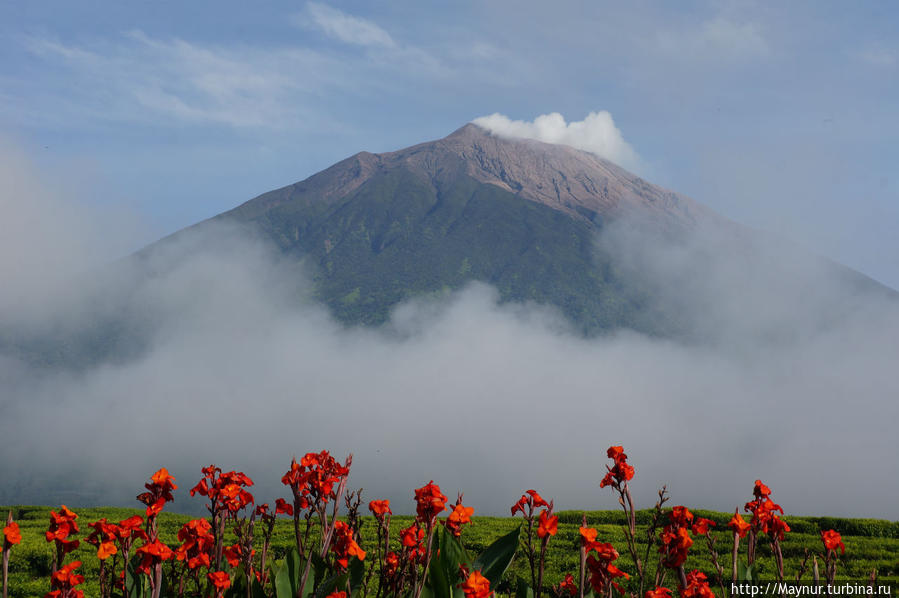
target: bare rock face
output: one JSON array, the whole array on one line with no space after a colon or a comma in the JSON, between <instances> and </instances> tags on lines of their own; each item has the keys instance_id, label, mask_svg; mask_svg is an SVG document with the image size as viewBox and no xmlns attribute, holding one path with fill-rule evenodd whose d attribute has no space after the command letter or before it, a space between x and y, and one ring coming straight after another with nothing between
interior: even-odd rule
<instances>
[{"instance_id":1,"label":"bare rock face","mask_svg":"<svg viewBox=\"0 0 899 598\"><path fill-rule=\"evenodd\" d=\"M591 153L566 146L525 139L500 137L470 122L444 138L392 152L377 154L360 152L299 183L260 197L243 206L244 210L263 212L295 197L313 195L320 201L336 201L352 193L377 173L402 168L421 173L434 183L449 182L461 175L468 175L480 182L497 186L523 199L541 204L580 220L610 219L627 214L637 214L665 228L674 226L691 227L699 223L722 220L718 215L688 197L652 184L614 164Z\"/></svg>"}]
</instances>

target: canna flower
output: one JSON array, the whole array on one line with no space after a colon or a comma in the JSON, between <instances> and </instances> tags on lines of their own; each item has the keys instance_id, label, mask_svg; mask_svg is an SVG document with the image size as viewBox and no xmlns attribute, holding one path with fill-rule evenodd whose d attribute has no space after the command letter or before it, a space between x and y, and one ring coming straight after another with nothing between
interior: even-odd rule
<instances>
[{"instance_id":1,"label":"canna flower","mask_svg":"<svg viewBox=\"0 0 899 598\"><path fill-rule=\"evenodd\" d=\"M686 588L681 588L681 596L684 598L715 598L715 593L710 589L706 575L697 570L694 570L686 575L687 584Z\"/></svg>"},{"instance_id":2,"label":"canna flower","mask_svg":"<svg viewBox=\"0 0 899 598\"><path fill-rule=\"evenodd\" d=\"M21 541L21 535L19 527L17 523L11 520L3 529L3 536L4 538L1 552L9 550L11 546L19 544Z\"/></svg>"},{"instance_id":3,"label":"canna flower","mask_svg":"<svg viewBox=\"0 0 899 598\"><path fill-rule=\"evenodd\" d=\"M741 538L745 537L751 525L743 519L741 515L736 510L733 517L727 524L733 531L736 534Z\"/></svg>"},{"instance_id":4,"label":"canna flower","mask_svg":"<svg viewBox=\"0 0 899 598\"><path fill-rule=\"evenodd\" d=\"M704 536L709 534L709 526L717 526L715 522L708 519L702 518L697 518L691 529L691 530L694 535L700 535Z\"/></svg>"},{"instance_id":5,"label":"canna flower","mask_svg":"<svg viewBox=\"0 0 899 598\"><path fill-rule=\"evenodd\" d=\"M346 598L347 596L346 592L344 591L335 591L325 597L327 598Z\"/></svg>"},{"instance_id":6,"label":"canna flower","mask_svg":"<svg viewBox=\"0 0 899 598\"><path fill-rule=\"evenodd\" d=\"M76 520L79 516L63 505L62 505L59 512L51 511L50 516L50 525L48 530L45 534L46 541L55 543L58 555L63 556L76 549L80 543L78 539L70 540L69 537L73 532L80 532Z\"/></svg>"},{"instance_id":7,"label":"canna flower","mask_svg":"<svg viewBox=\"0 0 899 598\"><path fill-rule=\"evenodd\" d=\"M607 457L613 460L614 464L612 467L606 466L608 471L600 483L601 488L608 486L619 488L634 477L634 468L627 463L627 456L623 451L623 446L611 446L607 451Z\"/></svg>"},{"instance_id":8,"label":"canna flower","mask_svg":"<svg viewBox=\"0 0 899 598\"><path fill-rule=\"evenodd\" d=\"M79 590L74 590L75 586L81 585L84 581L84 576L75 572L75 570L82 565L81 561L74 561L62 567L51 575L51 587L54 590L44 596L74 598L83 598L83 592Z\"/></svg>"},{"instance_id":9,"label":"canna flower","mask_svg":"<svg viewBox=\"0 0 899 598\"><path fill-rule=\"evenodd\" d=\"M451 532L456 537L460 537L462 525L471 523L471 517L474 511L474 507L464 507L461 502L457 502L452 511L445 520L444 524L447 530Z\"/></svg>"},{"instance_id":10,"label":"canna flower","mask_svg":"<svg viewBox=\"0 0 899 598\"><path fill-rule=\"evenodd\" d=\"M394 576L398 570L399 566L399 557L396 553L391 551L386 554L385 558L385 562L384 573L388 578Z\"/></svg>"},{"instance_id":11,"label":"canna flower","mask_svg":"<svg viewBox=\"0 0 899 598\"><path fill-rule=\"evenodd\" d=\"M392 514L390 507L389 500L374 500L369 503L368 508L378 520L383 519L385 515Z\"/></svg>"},{"instance_id":12,"label":"canna flower","mask_svg":"<svg viewBox=\"0 0 899 598\"><path fill-rule=\"evenodd\" d=\"M293 516L294 514L293 505L289 504L284 499L280 498L276 500L276 507L275 514L285 514L289 516Z\"/></svg>"},{"instance_id":13,"label":"canna flower","mask_svg":"<svg viewBox=\"0 0 899 598\"><path fill-rule=\"evenodd\" d=\"M488 579L482 575L480 571L473 571L460 586L464 592L465 598L487 598L493 593L490 589L490 583Z\"/></svg>"},{"instance_id":14,"label":"canna flower","mask_svg":"<svg viewBox=\"0 0 899 598\"><path fill-rule=\"evenodd\" d=\"M558 528L558 517L554 515L550 516L548 509L543 509L538 518L538 528L537 533L538 537L543 538L547 536L547 535L552 536L556 535Z\"/></svg>"},{"instance_id":15,"label":"canna flower","mask_svg":"<svg viewBox=\"0 0 899 598\"><path fill-rule=\"evenodd\" d=\"M822 541L826 550L829 551L835 551L839 547L844 555L845 553L845 546L842 541L839 533L832 529L830 530L820 532Z\"/></svg>"},{"instance_id":16,"label":"canna flower","mask_svg":"<svg viewBox=\"0 0 899 598\"><path fill-rule=\"evenodd\" d=\"M175 478L171 476L166 468L161 468L151 476L151 482L144 484L147 491L138 495L137 500L147 505L146 514L148 518L152 518L159 514L163 508L166 502L170 502L174 500L172 493L178 487L175 483Z\"/></svg>"},{"instance_id":17,"label":"canna flower","mask_svg":"<svg viewBox=\"0 0 899 598\"><path fill-rule=\"evenodd\" d=\"M415 490L415 499L417 503L417 519L424 524L430 529L438 515L446 509L447 496L443 495L438 485L435 485L432 480L421 488Z\"/></svg>"},{"instance_id":18,"label":"canna flower","mask_svg":"<svg viewBox=\"0 0 899 598\"><path fill-rule=\"evenodd\" d=\"M171 550L168 546L157 539L152 542L148 542L138 548L136 552L141 555L142 559L136 570L140 573L148 573L152 567L163 562L171 559L175 556L175 552Z\"/></svg>"},{"instance_id":19,"label":"canna flower","mask_svg":"<svg viewBox=\"0 0 899 598\"><path fill-rule=\"evenodd\" d=\"M670 521L680 526L687 527L693 522L694 516L686 506L675 506L669 515Z\"/></svg>"},{"instance_id":20,"label":"canna flower","mask_svg":"<svg viewBox=\"0 0 899 598\"><path fill-rule=\"evenodd\" d=\"M352 528L344 522L339 520L334 523L334 539L330 547L331 552L335 554L337 563L345 570L348 566L350 557L356 557L361 561L365 559L366 554L357 543L354 538Z\"/></svg>"},{"instance_id":21,"label":"canna flower","mask_svg":"<svg viewBox=\"0 0 899 598\"><path fill-rule=\"evenodd\" d=\"M580 527L579 531L581 538L581 545L587 553L594 549L595 545L598 544L596 540L598 532L595 528Z\"/></svg>"},{"instance_id":22,"label":"canna flower","mask_svg":"<svg viewBox=\"0 0 899 598\"><path fill-rule=\"evenodd\" d=\"M553 587L555 593L559 596L566 594L570 596L576 596L578 593L578 588L571 573L567 573L563 581L556 586Z\"/></svg>"},{"instance_id":23,"label":"canna flower","mask_svg":"<svg viewBox=\"0 0 899 598\"><path fill-rule=\"evenodd\" d=\"M602 595L606 593L610 587L614 587L618 591L623 593L623 590L615 580L619 578L629 579L629 575L616 567L612 562L618 558L618 553L609 544L607 549L595 556L592 554L588 555L586 562L586 566L590 576L590 583L593 590L596 595Z\"/></svg>"},{"instance_id":24,"label":"canna flower","mask_svg":"<svg viewBox=\"0 0 899 598\"><path fill-rule=\"evenodd\" d=\"M417 523L413 523L410 527L401 530L400 533L401 544L405 547L417 547L424 539L425 535L424 530L419 527Z\"/></svg>"},{"instance_id":25,"label":"canna flower","mask_svg":"<svg viewBox=\"0 0 899 598\"><path fill-rule=\"evenodd\" d=\"M221 571L207 573L207 577L210 582L217 590L222 591L228 589L231 585L231 581L228 573Z\"/></svg>"},{"instance_id":26,"label":"canna flower","mask_svg":"<svg viewBox=\"0 0 899 598\"><path fill-rule=\"evenodd\" d=\"M646 591L644 598L672 598L671 592L668 588L659 586L652 590Z\"/></svg>"},{"instance_id":27,"label":"canna flower","mask_svg":"<svg viewBox=\"0 0 899 598\"><path fill-rule=\"evenodd\" d=\"M529 506L529 513L533 513L534 509L542 507L549 507L548 503L542 498L536 490L531 489L526 491L516 503L511 508L511 513L513 516L520 511L523 515L527 516L525 513L525 506Z\"/></svg>"}]
</instances>

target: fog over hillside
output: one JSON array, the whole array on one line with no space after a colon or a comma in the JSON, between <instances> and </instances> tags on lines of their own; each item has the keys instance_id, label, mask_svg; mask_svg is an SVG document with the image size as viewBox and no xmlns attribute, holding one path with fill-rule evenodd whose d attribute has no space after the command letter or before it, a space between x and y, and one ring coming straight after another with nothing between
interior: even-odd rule
<instances>
[{"instance_id":1,"label":"fog over hillside","mask_svg":"<svg viewBox=\"0 0 899 598\"><path fill-rule=\"evenodd\" d=\"M639 507L651 506L658 486L668 484L674 504L730 510L749 499L755 478L762 478L788 513L899 517L899 457L896 450L899 385L899 306L887 295L859 295L816 260L783 251L780 240L734 251L732 240L711 230L672 244L647 245L638 223L619 222L597 238L597 250L620 256L620 271L652 284L657 302L676 306L697 337L678 342L624 332L588 339L574 332L556 311L536 305L500 305L492 288L476 284L452 295L403 303L383 328L344 327L310 299L297 308L295 298L309 293L308 284L265 243L231 234L227 245L184 237L179 241L196 247L188 260L158 255L142 271L100 281L92 273L104 268L104 239L122 228L118 218L84 212L40 182L53 173L27 173L29 167L7 149L0 163L18 165L0 170L0 322L23 334L88 329L117 313L141 314L144 342L134 354L88 368L62 371L26 365L9 355L0 355L0 503L120 504L133 506L144 481L162 465L172 470L180 486L173 509L190 510L200 503L187 496L204 464L244 470L256 481L257 500L269 502L285 494L278 483L292 456L327 448L339 457L355 453L349 487L364 487L366 499L390 498L399 513L412 509L412 489L434 479L448 496L462 490L477 514L504 514L525 488L536 488L560 508L618 508L610 492L599 489L608 445L623 444L637 473L632 486Z\"/></svg>"}]
</instances>

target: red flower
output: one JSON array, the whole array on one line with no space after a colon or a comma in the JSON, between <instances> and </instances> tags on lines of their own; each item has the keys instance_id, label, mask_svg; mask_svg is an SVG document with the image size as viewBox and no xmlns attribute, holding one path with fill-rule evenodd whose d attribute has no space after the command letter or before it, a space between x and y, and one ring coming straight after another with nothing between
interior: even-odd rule
<instances>
[{"instance_id":1,"label":"red flower","mask_svg":"<svg viewBox=\"0 0 899 598\"><path fill-rule=\"evenodd\" d=\"M208 572L207 577L215 588L220 591L227 589L231 586L231 581L229 576L225 571Z\"/></svg>"},{"instance_id":2,"label":"red flower","mask_svg":"<svg viewBox=\"0 0 899 598\"><path fill-rule=\"evenodd\" d=\"M558 517L554 515L550 516L548 510L544 509L540 514L538 518L538 528L537 533L538 537L543 538L547 536L547 535L552 536L556 535L558 528Z\"/></svg>"},{"instance_id":3,"label":"red flower","mask_svg":"<svg viewBox=\"0 0 899 598\"><path fill-rule=\"evenodd\" d=\"M374 500L369 503L368 509L373 513L376 518L380 520L387 514L392 514L390 506L389 500Z\"/></svg>"},{"instance_id":4,"label":"red flower","mask_svg":"<svg viewBox=\"0 0 899 598\"><path fill-rule=\"evenodd\" d=\"M471 517L474 511L474 507L465 507L460 502L453 506L453 510L444 522L446 529L452 533L456 537L460 537L462 524L471 524Z\"/></svg>"},{"instance_id":5,"label":"red flower","mask_svg":"<svg viewBox=\"0 0 899 598\"><path fill-rule=\"evenodd\" d=\"M59 512L51 511L50 516L51 522L48 530L45 534L46 542L54 542L58 550L64 555L76 549L79 545L79 540L69 540L69 536L74 532L80 531L75 520L79 517L64 505L62 505Z\"/></svg>"},{"instance_id":6,"label":"red flower","mask_svg":"<svg viewBox=\"0 0 899 598\"><path fill-rule=\"evenodd\" d=\"M172 558L176 555L169 547L161 542L157 539L152 542L148 542L135 551L143 557L137 569L141 573L146 573L155 565Z\"/></svg>"},{"instance_id":7,"label":"red flower","mask_svg":"<svg viewBox=\"0 0 899 598\"><path fill-rule=\"evenodd\" d=\"M741 538L745 537L751 525L743 519L741 515L736 510L733 517L727 524L733 531L736 534Z\"/></svg>"},{"instance_id":8,"label":"red flower","mask_svg":"<svg viewBox=\"0 0 899 598\"><path fill-rule=\"evenodd\" d=\"M668 588L662 587L657 587L653 590L646 591L644 598L671 598L671 592Z\"/></svg>"},{"instance_id":9,"label":"red flower","mask_svg":"<svg viewBox=\"0 0 899 598\"><path fill-rule=\"evenodd\" d=\"M166 468L161 468L151 476L151 481L144 486L148 491L136 496L137 500L147 505L146 513L148 517L155 517L162 509L165 503L173 501L172 491L178 488L174 483L175 478L171 476Z\"/></svg>"},{"instance_id":10,"label":"red flower","mask_svg":"<svg viewBox=\"0 0 899 598\"><path fill-rule=\"evenodd\" d=\"M607 456L615 462L612 467L607 466L608 472L600 483L600 487L612 486L615 488L619 488L625 483L634 477L634 468L627 463L627 456L623 451L623 446L611 446L607 451Z\"/></svg>"},{"instance_id":11,"label":"red flower","mask_svg":"<svg viewBox=\"0 0 899 598\"><path fill-rule=\"evenodd\" d=\"M17 523L11 520L3 529L4 542L3 543L3 550L9 550L12 545L18 545L21 541L21 535L19 527Z\"/></svg>"},{"instance_id":12,"label":"red flower","mask_svg":"<svg viewBox=\"0 0 899 598\"><path fill-rule=\"evenodd\" d=\"M285 514L289 516L293 516L294 514L293 506L285 501L284 499L280 498L276 500L276 507L275 514Z\"/></svg>"},{"instance_id":13,"label":"red flower","mask_svg":"<svg viewBox=\"0 0 899 598\"><path fill-rule=\"evenodd\" d=\"M354 556L361 561L365 559L366 554L357 543L354 538L352 528L344 522L339 520L334 523L334 535L330 550L335 554L337 563L345 570L348 566L350 557Z\"/></svg>"},{"instance_id":14,"label":"red flower","mask_svg":"<svg viewBox=\"0 0 899 598\"><path fill-rule=\"evenodd\" d=\"M414 524L400 531L401 542L404 547L413 547L418 545L423 540L425 535L424 530L419 527L418 524Z\"/></svg>"},{"instance_id":15,"label":"red flower","mask_svg":"<svg viewBox=\"0 0 899 598\"><path fill-rule=\"evenodd\" d=\"M81 561L74 561L64 566L52 574L51 579L51 587L59 592L57 595L69 597L70 596L83 596L83 592L79 591L71 592L74 587L84 582L84 576L73 571L82 565Z\"/></svg>"},{"instance_id":16,"label":"red flower","mask_svg":"<svg viewBox=\"0 0 899 598\"><path fill-rule=\"evenodd\" d=\"M516 503L511 508L511 514L514 515L519 511L526 516L524 507L529 506L528 514L532 514L535 508L548 507L548 503L538 494L536 490L531 489L526 491Z\"/></svg>"},{"instance_id":17,"label":"red flower","mask_svg":"<svg viewBox=\"0 0 899 598\"><path fill-rule=\"evenodd\" d=\"M708 519L703 518L699 517L701 518L697 518L691 529L692 533L695 535L707 535L709 532L709 527L712 526L712 527L717 526L715 522Z\"/></svg>"},{"instance_id":18,"label":"red flower","mask_svg":"<svg viewBox=\"0 0 899 598\"><path fill-rule=\"evenodd\" d=\"M683 506L675 506L669 515L670 521L680 526L688 527L693 521L694 517L687 507Z\"/></svg>"},{"instance_id":19,"label":"red flower","mask_svg":"<svg viewBox=\"0 0 899 598\"><path fill-rule=\"evenodd\" d=\"M705 575L696 569L686 575L687 582L687 586L680 591L683 598L715 598L715 594L710 588Z\"/></svg>"},{"instance_id":20,"label":"red flower","mask_svg":"<svg viewBox=\"0 0 899 598\"><path fill-rule=\"evenodd\" d=\"M415 499L417 503L417 517L420 522L424 524L430 529L438 515L446 509L446 504L447 498L440 490L439 486L435 485L432 480L421 488L415 490Z\"/></svg>"},{"instance_id":21,"label":"red flower","mask_svg":"<svg viewBox=\"0 0 899 598\"><path fill-rule=\"evenodd\" d=\"M391 551L392 552L388 552L385 558L385 574L387 577L391 577L396 574L399 566L399 558L396 553Z\"/></svg>"},{"instance_id":22,"label":"red flower","mask_svg":"<svg viewBox=\"0 0 899 598\"><path fill-rule=\"evenodd\" d=\"M478 571L473 571L466 579L461 586L466 598L488 598L492 593L489 580Z\"/></svg>"},{"instance_id":23,"label":"red flower","mask_svg":"<svg viewBox=\"0 0 899 598\"><path fill-rule=\"evenodd\" d=\"M596 595L603 595L611 586L623 594L623 590L614 579L621 578L629 579L629 575L616 567L612 562L617 559L619 555L610 544L607 545L600 545L602 548L595 557L593 554L588 555L586 562L587 570L590 574L590 583L593 590Z\"/></svg>"},{"instance_id":24,"label":"red flower","mask_svg":"<svg viewBox=\"0 0 899 598\"><path fill-rule=\"evenodd\" d=\"M688 533L687 528L673 524L666 527L663 531L661 538L662 543L659 552L663 554L663 563L666 567L673 568L680 567L686 561L689 548L692 546L693 542Z\"/></svg>"},{"instance_id":25,"label":"red flower","mask_svg":"<svg viewBox=\"0 0 899 598\"><path fill-rule=\"evenodd\" d=\"M345 591L336 591L326 596L328 597L325 598L346 598L347 595Z\"/></svg>"},{"instance_id":26,"label":"red flower","mask_svg":"<svg viewBox=\"0 0 899 598\"><path fill-rule=\"evenodd\" d=\"M556 594L559 595L567 594L570 596L576 596L578 593L578 588L571 573L567 573L563 581L553 588Z\"/></svg>"},{"instance_id":27,"label":"red flower","mask_svg":"<svg viewBox=\"0 0 899 598\"><path fill-rule=\"evenodd\" d=\"M753 492L754 496L758 499L766 498L770 496L771 492L770 488L764 484L760 480L756 480Z\"/></svg>"},{"instance_id":28,"label":"red flower","mask_svg":"<svg viewBox=\"0 0 899 598\"><path fill-rule=\"evenodd\" d=\"M829 551L834 551L839 547L844 555L845 553L845 546L841 539L841 535L833 529L825 531L821 531L821 538L826 550Z\"/></svg>"}]
</instances>

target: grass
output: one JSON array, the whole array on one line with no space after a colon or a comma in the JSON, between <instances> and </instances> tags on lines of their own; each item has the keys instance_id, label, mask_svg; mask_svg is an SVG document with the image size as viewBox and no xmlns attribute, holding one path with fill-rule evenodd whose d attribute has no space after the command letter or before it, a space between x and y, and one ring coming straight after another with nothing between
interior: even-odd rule
<instances>
[{"instance_id":1,"label":"grass","mask_svg":"<svg viewBox=\"0 0 899 598\"><path fill-rule=\"evenodd\" d=\"M838 569L838 579L866 579L873 568L877 570L879 579L894 586L899 582L899 523L880 520L809 517L786 517L793 531L787 535L783 550L788 574L797 570L807 550L818 555L821 551L820 530L834 528L842 534L847 549ZM13 549L10 564L10 598L41 596L48 591L52 548L44 539L49 519L50 507L34 506L0 507L0 514L11 508L22 532L22 543ZM546 577L547 584L556 584L569 572L576 575L578 564L578 531L583 511L560 512L559 532L550 543ZM474 525L466 527L462 535L464 546L475 556L495 539L521 524L521 518L497 517L474 517ZM622 527L623 513L611 511L587 511L588 525L598 528L600 541L612 542L622 554L619 564L624 571L634 570L628 556ZM94 546L83 543L68 559L82 561L86 582L83 587L87 596L96 595L98 566ZM112 521L118 521L143 511L135 509L101 507L77 509L82 538L88 534L87 523L104 517ZM161 539L172 546L177 544L176 535L179 528L192 517L164 512L159 519ZM293 543L292 524L286 519L281 519L276 526L273 538L274 558L280 558ZM687 563L688 569L700 568L710 575L711 571L705 542L696 540ZM730 531L714 532L725 571L729 569ZM511 581L517 576L529 578L527 560L520 551L506 577ZM763 542L760 549L763 578L773 578L773 563L767 545ZM364 550L372 548L375 526L371 517L365 517L362 529ZM719 531L732 514L696 510L697 515L717 521ZM395 534L412 521L411 517L395 516L391 527ZM638 535L649 517L649 511L638 512Z\"/></svg>"}]
</instances>

